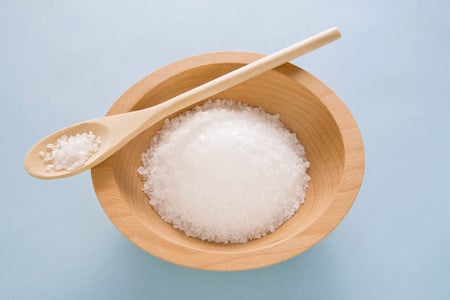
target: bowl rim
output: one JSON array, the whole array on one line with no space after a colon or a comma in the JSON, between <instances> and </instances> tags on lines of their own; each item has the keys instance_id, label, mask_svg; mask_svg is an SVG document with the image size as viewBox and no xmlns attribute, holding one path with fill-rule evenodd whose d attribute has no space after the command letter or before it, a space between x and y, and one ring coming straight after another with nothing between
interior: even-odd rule
<instances>
[{"instance_id":1,"label":"bowl rim","mask_svg":"<svg viewBox=\"0 0 450 300\"><path fill-rule=\"evenodd\" d=\"M99 201L106 214L113 224L130 240L143 250L159 258L182 266L199 269L220 271L231 270L245 270L269 266L289 259L309 249L328 235L343 219L353 204L361 186L364 172L364 150L362 138L355 120L350 112L338 96L319 80L304 70L290 63L286 63L275 70L300 83L317 96L332 115L340 131L344 148L344 165L342 179L336 194L336 198L320 217L303 232L291 238L282 240L269 246L251 250L229 251L211 251L194 249L171 243L153 232L145 230L139 219L130 211L115 183L113 171L113 162L114 156L106 160L91 170L92 182ZM142 99L150 90L169 78L181 72L206 65L228 63L247 64L263 56L253 52L221 51L192 56L170 64L151 73L133 85L123 94L114 103L106 115L111 115L126 112L132 110L138 99ZM302 235L310 233L306 241Z\"/></svg>"}]
</instances>

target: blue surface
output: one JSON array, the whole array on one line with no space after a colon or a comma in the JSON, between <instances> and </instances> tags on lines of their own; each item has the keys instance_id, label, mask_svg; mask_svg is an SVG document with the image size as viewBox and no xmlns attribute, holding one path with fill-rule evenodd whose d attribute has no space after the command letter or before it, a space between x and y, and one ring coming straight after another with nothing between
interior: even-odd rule
<instances>
[{"instance_id":1,"label":"blue surface","mask_svg":"<svg viewBox=\"0 0 450 300\"><path fill-rule=\"evenodd\" d=\"M450 40L449 1L267 1L12 1L0 0L0 122L2 163L0 213L0 299L350 299L450 299L450 165L448 156L450 152ZM22 167L24 155L32 144L47 134L66 125L103 115L117 98L135 82L157 68L190 55L220 50L241 50L270 53L332 26L339 26L344 37L333 44L294 61L326 83L342 98L354 115L361 129L366 149L366 171L363 185L354 206L339 227L320 243L305 253L281 264L252 271L223 273L192 270L162 261L142 251L129 241L111 224L98 203L88 173L57 181L40 181L27 175Z\"/></svg>"}]
</instances>

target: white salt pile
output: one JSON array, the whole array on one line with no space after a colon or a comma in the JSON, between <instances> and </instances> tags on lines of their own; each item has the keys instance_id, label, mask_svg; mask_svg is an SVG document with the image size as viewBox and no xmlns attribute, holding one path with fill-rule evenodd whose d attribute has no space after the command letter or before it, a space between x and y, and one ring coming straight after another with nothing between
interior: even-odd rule
<instances>
[{"instance_id":1,"label":"white salt pile","mask_svg":"<svg viewBox=\"0 0 450 300\"><path fill-rule=\"evenodd\" d=\"M97 152L101 143L101 137L94 135L92 132L78 133L74 136L67 137L66 135L61 136L54 144L48 144L46 152L40 150L39 156L44 159L44 162L48 164L46 168L47 171L56 170L56 171L63 170L72 170L77 168L83 166L92 155Z\"/></svg>"},{"instance_id":2,"label":"white salt pile","mask_svg":"<svg viewBox=\"0 0 450 300\"><path fill-rule=\"evenodd\" d=\"M251 239L259 238L273 231L291 217L303 202L310 177L306 173L309 163L305 157L304 149L293 133L289 132L279 119L279 115L270 115L260 108L256 108L228 100L217 100L208 102L171 120L166 120L162 130L155 136L147 152L142 155L143 166L138 169L144 180L143 190L150 197L150 203L163 219L190 236L210 241L226 243L244 243Z\"/></svg>"}]
</instances>

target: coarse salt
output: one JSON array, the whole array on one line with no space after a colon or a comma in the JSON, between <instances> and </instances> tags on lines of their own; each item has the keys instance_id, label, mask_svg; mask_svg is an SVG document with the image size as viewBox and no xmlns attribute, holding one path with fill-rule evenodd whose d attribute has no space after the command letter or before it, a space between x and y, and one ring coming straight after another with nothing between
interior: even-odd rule
<instances>
[{"instance_id":1,"label":"coarse salt","mask_svg":"<svg viewBox=\"0 0 450 300\"><path fill-rule=\"evenodd\" d=\"M57 139L54 144L48 144L46 151L40 151L39 155L47 165L46 170L49 171L53 170L57 171L62 170L73 170L84 165L89 158L95 153L97 152L101 143L101 137L94 135L91 131L89 132L78 133L75 135L68 136L64 135Z\"/></svg>"},{"instance_id":2,"label":"coarse salt","mask_svg":"<svg viewBox=\"0 0 450 300\"><path fill-rule=\"evenodd\" d=\"M223 243L243 243L266 235L274 230L290 218L304 201L306 191L310 178L306 172L309 164L305 156L304 148L299 142L295 134L290 132L281 122L278 115L270 115L261 108L257 108L228 100L218 100L207 102L170 120L166 120L162 129L153 139L149 148L142 156L142 166L137 170L143 177L143 190L148 196L151 204L164 221L183 231L187 235L205 240Z\"/></svg>"}]
</instances>

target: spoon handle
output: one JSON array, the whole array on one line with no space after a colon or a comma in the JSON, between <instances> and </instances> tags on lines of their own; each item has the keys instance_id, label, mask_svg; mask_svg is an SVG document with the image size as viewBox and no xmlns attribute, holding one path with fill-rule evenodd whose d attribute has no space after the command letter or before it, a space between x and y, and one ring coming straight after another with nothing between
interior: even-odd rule
<instances>
[{"instance_id":1,"label":"spoon handle","mask_svg":"<svg viewBox=\"0 0 450 300\"><path fill-rule=\"evenodd\" d=\"M217 78L177 96L159 105L169 110L166 113L170 114L196 103L197 102L212 96L252 78L283 64L301 55L305 54L340 38L342 36L337 28L331 28L302 41L260 59Z\"/></svg>"}]
</instances>

